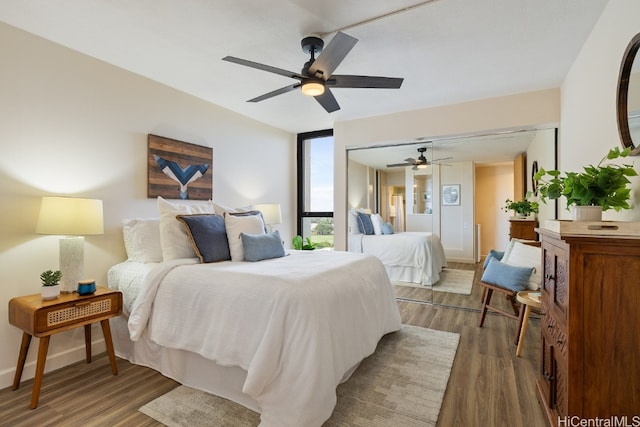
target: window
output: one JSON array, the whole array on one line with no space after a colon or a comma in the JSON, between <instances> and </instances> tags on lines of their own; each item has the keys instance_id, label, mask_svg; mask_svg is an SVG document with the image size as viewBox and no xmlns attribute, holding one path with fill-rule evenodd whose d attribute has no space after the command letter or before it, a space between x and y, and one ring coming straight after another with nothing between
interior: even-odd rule
<instances>
[{"instance_id":1,"label":"window","mask_svg":"<svg viewBox=\"0 0 640 427\"><path fill-rule=\"evenodd\" d=\"M310 238L317 248L333 248L334 244L333 204L334 150L333 129L299 134L298 133L297 149L298 183L298 233L303 239Z\"/></svg>"}]
</instances>

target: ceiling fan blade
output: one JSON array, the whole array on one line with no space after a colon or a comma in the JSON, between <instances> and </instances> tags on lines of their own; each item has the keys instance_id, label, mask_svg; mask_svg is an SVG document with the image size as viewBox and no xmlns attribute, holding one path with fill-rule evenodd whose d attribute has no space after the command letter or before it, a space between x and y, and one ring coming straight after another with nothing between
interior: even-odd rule
<instances>
[{"instance_id":1,"label":"ceiling fan blade","mask_svg":"<svg viewBox=\"0 0 640 427\"><path fill-rule=\"evenodd\" d=\"M270 92L252 99L251 99L246 102L257 102L274 97L278 95L286 93L291 91L301 86L301 83L295 83L297 84L290 85Z\"/></svg>"},{"instance_id":2,"label":"ceiling fan blade","mask_svg":"<svg viewBox=\"0 0 640 427\"><path fill-rule=\"evenodd\" d=\"M337 32L333 38L309 68L309 73L320 78L328 79L334 71L359 40L342 32ZM321 76L316 75L318 71L322 72Z\"/></svg>"},{"instance_id":3,"label":"ceiling fan blade","mask_svg":"<svg viewBox=\"0 0 640 427\"><path fill-rule=\"evenodd\" d=\"M429 163L437 162L439 161L452 159L454 157L444 157L446 158L442 158L434 159L428 162L431 162Z\"/></svg>"},{"instance_id":4,"label":"ceiling fan blade","mask_svg":"<svg viewBox=\"0 0 640 427\"><path fill-rule=\"evenodd\" d=\"M327 80L326 85L330 85L331 87L346 88L371 88L394 89L399 89L403 82L404 78L381 77L375 76L343 75L334 75L329 79Z\"/></svg>"},{"instance_id":5,"label":"ceiling fan blade","mask_svg":"<svg viewBox=\"0 0 640 427\"><path fill-rule=\"evenodd\" d=\"M307 76L303 76L302 74L263 64L239 58L231 56L225 56L222 60L238 64L265 71L292 78L301 80L307 78Z\"/></svg>"},{"instance_id":6,"label":"ceiling fan blade","mask_svg":"<svg viewBox=\"0 0 640 427\"><path fill-rule=\"evenodd\" d=\"M404 160L404 161L409 163L413 164L417 162L414 158L407 158L405 159Z\"/></svg>"},{"instance_id":7,"label":"ceiling fan blade","mask_svg":"<svg viewBox=\"0 0 640 427\"><path fill-rule=\"evenodd\" d=\"M314 97L322 106L326 111L330 113L336 111L340 109L336 99L328 88L326 88L323 94Z\"/></svg>"},{"instance_id":8,"label":"ceiling fan blade","mask_svg":"<svg viewBox=\"0 0 640 427\"><path fill-rule=\"evenodd\" d=\"M411 166L414 164L410 163L397 163L395 164L387 164L386 167L402 167Z\"/></svg>"}]
</instances>

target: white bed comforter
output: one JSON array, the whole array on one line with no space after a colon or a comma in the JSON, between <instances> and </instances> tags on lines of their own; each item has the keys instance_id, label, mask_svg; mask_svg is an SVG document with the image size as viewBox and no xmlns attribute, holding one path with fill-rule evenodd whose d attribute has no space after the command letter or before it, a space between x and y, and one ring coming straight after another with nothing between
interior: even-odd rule
<instances>
[{"instance_id":1,"label":"white bed comforter","mask_svg":"<svg viewBox=\"0 0 640 427\"><path fill-rule=\"evenodd\" d=\"M447 264L443 246L438 236L430 232L403 232L387 235L375 235L353 234L349 236L349 251L363 253L375 256L382 261L388 274L392 281L412 282L430 286L439 281L441 271Z\"/></svg>"},{"instance_id":2,"label":"white bed comforter","mask_svg":"<svg viewBox=\"0 0 640 427\"><path fill-rule=\"evenodd\" d=\"M383 266L377 258L343 252L293 252L288 256L256 263L244 262L228 262L196 265L194 260L178 260L162 264L147 276L129 317L129 329L132 340L137 340L144 331L159 345L195 352L224 366L239 366L248 372L243 391L261 404L261 426L320 426L331 414L336 402L336 387L350 369L375 350L378 341L384 334L400 329L401 321L392 288Z\"/></svg>"}]
</instances>

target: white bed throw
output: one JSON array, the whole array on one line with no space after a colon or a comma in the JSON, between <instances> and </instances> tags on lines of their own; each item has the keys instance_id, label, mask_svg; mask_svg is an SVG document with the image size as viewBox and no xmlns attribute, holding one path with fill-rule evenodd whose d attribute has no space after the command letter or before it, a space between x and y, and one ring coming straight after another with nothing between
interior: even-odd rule
<instances>
[{"instance_id":1,"label":"white bed throw","mask_svg":"<svg viewBox=\"0 0 640 427\"><path fill-rule=\"evenodd\" d=\"M336 403L335 389L347 371L373 352L379 339L385 334L400 329L400 317L391 286L383 266L377 258L359 254L321 251L305 252L292 251L292 255L259 262L226 262L210 264L195 264L193 260L178 260L163 264L147 276L129 317L129 328L132 341L137 340L144 331L158 345L195 352L224 366L239 366L248 372L243 392L254 398L261 406L261 426L320 426L331 414Z\"/></svg>"},{"instance_id":2,"label":"white bed throw","mask_svg":"<svg viewBox=\"0 0 640 427\"><path fill-rule=\"evenodd\" d=\"M447 265L446 258L442 244L439 238L431 232L403 232L386 235L375 235L351 234L349 240L349 250L376 256L382 261L388 274L392 281L419 283L428 286L435 284L440 278L440 271Z\"/></svg>"}]
</instances>

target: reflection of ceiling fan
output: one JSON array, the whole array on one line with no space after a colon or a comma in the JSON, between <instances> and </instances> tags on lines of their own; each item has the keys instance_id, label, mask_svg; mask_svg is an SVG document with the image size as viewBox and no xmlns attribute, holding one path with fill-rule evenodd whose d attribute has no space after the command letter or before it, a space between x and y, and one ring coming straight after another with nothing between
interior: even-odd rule
<instances>
[{"instance_id":1,"label":"reflection of ceiling fan","mask_svg":"<svg viewBox=\"0 0 640 427\"><path fill-rule=\"evenodd\" d=\"M424 154L428 148L424 147L421 147L416 150L420 153L418 159L409 158L405 159L405 163L388 164L387 167L402 167L413 166L413 170L425 168L429 165L443 160L447 160L453 157L449 157L436 159L430 161L425 158Z\"/></svg>"},{"instance_id":2,"label":"reflection of ceiling fan","mask_svg":"<svg viewBox=\"0 0 640 427\"><path fill-rule=\"evenodd\" d=\"M305 63L300 73L290 71L226 55L223 60L296 79L300 81L249 100L246 102L257 102L286 93L300 87L303 94L313 96L327 112L333 112L340 109L338 104L329 87L338 88L371 88L394 89L400 88L404 78L351 75L333 75L334 71L359 40L342 32L338 32L323 51L324 41L318 37L312 36L306 37L301 41L302 49L306 54L310 54L310 60Z\"/></svg>"}]
</instances>

